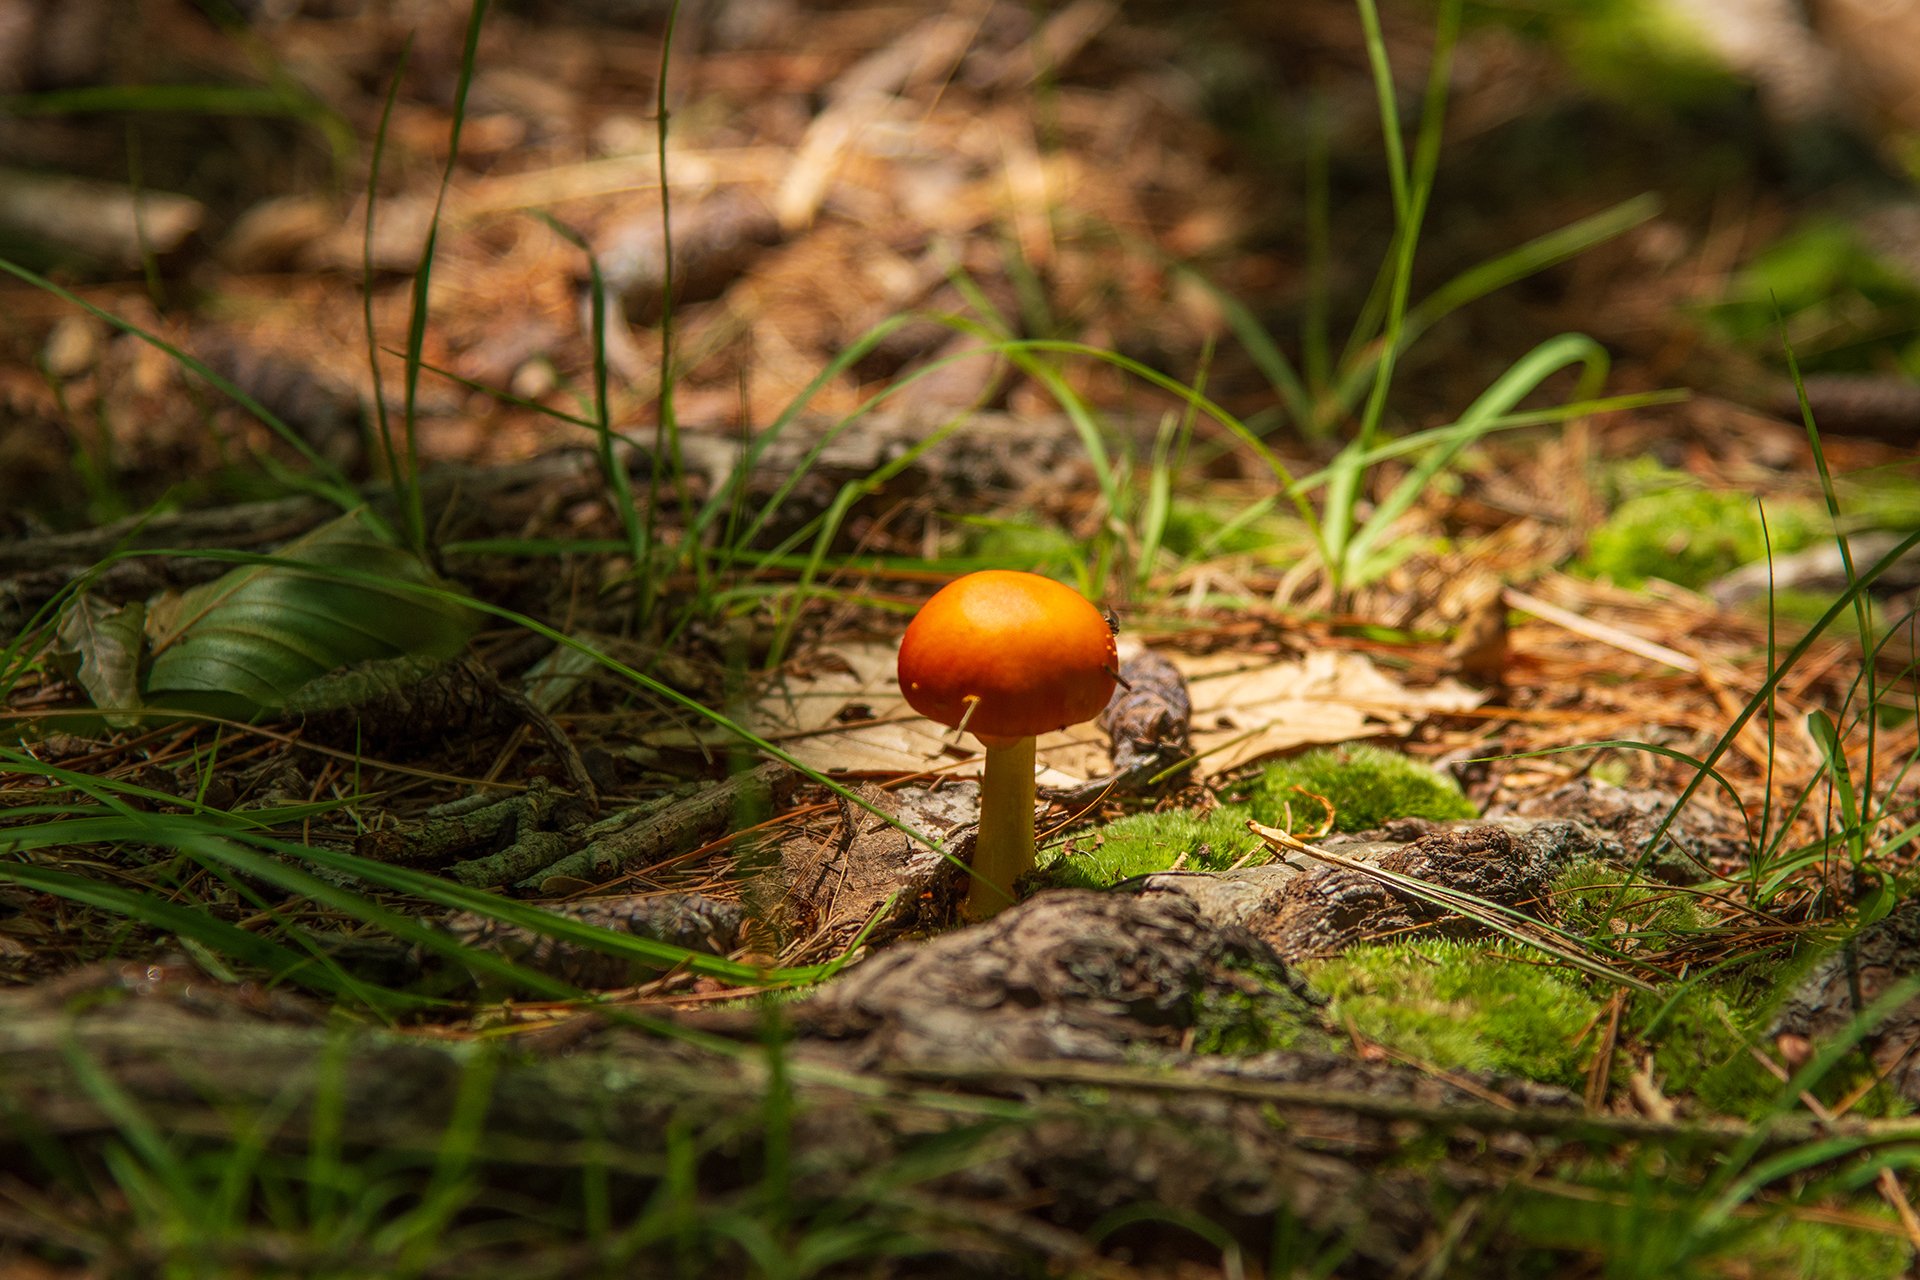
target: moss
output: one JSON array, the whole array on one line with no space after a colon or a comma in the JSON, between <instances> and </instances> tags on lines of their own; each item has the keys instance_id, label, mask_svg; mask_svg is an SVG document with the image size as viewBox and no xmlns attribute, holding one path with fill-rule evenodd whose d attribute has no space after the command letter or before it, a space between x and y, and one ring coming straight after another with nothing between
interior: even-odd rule
<instances>
[{"instance_id":1,"label":"moss","mask_svg":"<svg viewBox=\"0 0 1920 1280\"><path fill-rule=\"evenodd\" d=\"M1361 1034L1434 1066L1498 1072L1578 1088L1593 1047L1583 1036L1602 1006L1577 977L1539 962L1537 953L1522 954L1479 943L1426 940L1417 942L1353 948L1337 958L1304 967L1315 988L1330 999L1335 1025L1350 1024Z\"/></svg>"},{"instance_id":2,"label":"moss","mask_svg":"<svg viewBox=\"0 0 1920 1280\"><path fill-rule=\"evenodd\" d=\"M1449 779L1402 753L1366 745L1315 749L1269 766L1253 786L1250 798L1253 816L1266 825L1287 826L1290 809L1293 828L1311 827L1325 819L1325 810L1315 797L1323 798L1334 807L1333 824L1338 831L1350 832L1373 829L1394 818L1413 817L1442 820L1475 818L1478 811Z\"/></svg>"},{"instance_id":3,"label":"moss","mask_svg":"<svg viewBox=\"0 0 1920 1280\"><path fill-rule=\"evenodd\" d=\"M1594 1032L1610 995L1574 972L1549 965L1535 952L1486 943L1423 940L1416 942L1358 948L1305 969L1315 988L1330 999L1335 1025L1350 1024L1363 1035L1437 1067L1490 1071L1573 1088L1583 1087L1595 1047ZM1704 1113L1754 1117L1778 1097L1779 1085L1747 1051L1758 1015L1733 1008L1713 986L1698 983L1630 1000L1622 1020L1621 1040L1651 1046L1656 1076L1669 1096L1690 1096Z\"/></svg>"},{"instance_id":4,"label":"moss","mask_svg":"<svg viewBox=\"0 0 1920 1280\"><path fill-rule=\"evenodd\" d=\"M1618 946L1629 944L1645 949L1659 949L1675 934L1700 929L1703 920L1692 895L1668 885L1649 882L1625 884L1626 871L1605 862L1588 862L1572 868L1557 879L1549 893L1561 927Z\"/></svg>"},{"instance_id":5,"label":"moss","mask_svg":"<svg viewBox=\"0 0 1920 1280\"><path fill-rule=\"evenodd\" d=\"M1658 995L1636 997L1624 1021L1622 1035L1652 1047L1655 1074L1666 1094L1692 1096L1701 1112L1753 1119L1766 1112L1780 1095L1780 1082L1753 1057L1749 1046L1758 1043L1754 1015L1729 1003L1721 990L1696 981Z\"/></svg>"},{"instance_id":6,"label":"moss","mask_svg":"<svg viewBox=\"0 0 1920 1280\"><path fill-rule=\"evenodd\" d=\"M1593 90L1632 109L1649 112L1662 107L1691 107L1734 100L1739 82L1700 31L1677 7L1648 0L1560 0L1550 5L1524 5L1475 0L1466 11L1475 20L1497 22L1550 42L1576 77Z\"/></svg>"},{"instance_id":7,"label":"moss","mask_svg":"<svg viewBox=\"0 0 1920 1280\"><path fill-rule=\"evenodd\" d=\"M1621 585L1635 586L1655 577L1694 589L1741 566L1765 559L1770 552L1778 556L1802 549L1823 535L1828 520L1822 507L1809 501L1768 502L1765 529L1753 496L1739 492L1707 490L1687 482L1625 499L1590 536L1587 554L1576 567L1589 575L1608 578Z\"/></svg>"},{"instance_id":8,"label":"moss","mask_svg":"<svg viewBox=\"0 0 1920 1280\"><path fill-rule=\"evenodd\" d=\"M1770 1274L1789 1276L1828 1276L1864 1280L1906 1276L1914 1254L1900 1236L1796 1218L1782 1213L1750 1229L1739 1243L1738 1254L1742 1260L1772 1258L1780 1260ZM1890 1213L1882 1214L1878 1205L1864 1204L1855 1207L1855 1213L1884 1217L1890 1225L1896 1225Z\"/></svg>"},{"instance_id":9,"label":"moss","mask_svg":"<svg viewBox=\"0 0 1920 1280\"><path fill-rule=\"evenodd\" d=\"M1774 591L1771 601L1771 612L1779 632L1786 637L1801 635L1811 628L1836 602L1838 595L1803 589L1788 589ZM1858 614L1850 604L1827 628L1827 635L1857 637L1859 633ZM1875 637L1885 634L1885 615L1877 602L1869 599L1867 603L1868 624ZM1748 615L1760 620L1768 618L1769 598L1763 595L1744 602L1741 607Z\"/></svg>"},{"instance_id":10,"label":"moss","mask_svg":"<svg viewBox=\"0 0 1920 1280\"><path fill-rule=\"evenodd\" d=\"M1175 498L1170 502L1161 541L1166 550L1183 559L1251 554L1269 560L1302 554L1310 543L1301 526L1269 511L1249 516L1245 504Z\"/></svg>"},{"instance_id":11,"label":"moss","mask_svg":"<svg viewBox=\"0 0 1920 1280\"><path fill-rule=\"evenodd\" d=\"M1048 887L1104 888L1132 877L1168 869L1185 853L1184 869L1221 871L1263 845L1245 828L1249 810L1239 806L1224 806L1204 813L1182 810L1132 815L1073 838L1051 860L1041 865L1038 875Z\"/></svg>"},{"instance_id":12,"label":"moss","mask_svg":"<svg viewBox=\"0 0 1920 1280\"><path fill-rule=\"evenodd\" d=\"M1773 998L1771 982L1755 987L1747 974L1735 971L1714 984L1695 981L1632 1000L1623 1022L1622 1036L1652 1048L1656 1073L1666 1092L1693 1096L1705 1111L1750 1117L1764 1110L1778 1095L1778 1082L1755 1061L1748 1048L1762 1019L1755 1010ZM1694 896L1658 882L1623 885L1623 869L1602 863L1588 863L1561 875L1550 892L1560 926L1629 953L1653 954L1680 946L1708 924Z\"/></svg>"},{"instance_id":13,"label":"moss","mask_svg":"<svg viewBox=\"0 0 1920 1280\"><path fill-rule=\"evenodd\" d=\"M1920 479L1908 472L1889 468L1871 468L1836 478L1837 501L1845 516L1865 527L1905 531L1920 528Z\"/></svg>"},{"instance_id":14,"label":"moss","mask_svg":"<svg viewBox=\"0 0 1920 1280\"><path fill-rule=\"evenodd\" d=\"M1027 522L973 517L961 522L967 527L962 543L962 554L967 560L985 565L1012 567L1064 578L1070 577L1075 566L1083 564L1089 555L1087 546L1060 527Z\"/></svg>"},{"instance_id":15,"label":"moss","mask_svg":"<svg viewBox=\"0 0 1920 1280\"><path fill-rule=\"evenodd\" d=\"M1250 960L1231 967L1231 978L1206 990L1200 996L1195 1009L1193 1052L1206 1055L1243 1056L1279 1050L1324 1051L1331 1047L1317 1009L1292 988L1285 971L1269 968Z\"/></svg>"},{"instance_id":16,"label":"moss","mask_svg":"<svg viewBox=\"0 0 1920 1280\"><path fill-rule=\"evenodd\" d=\"M1806 373L1887 371L1892 366L1910 374L1920 373L1920 344L1913 336L1920 327L1920 283L1911 271L1879 252L1853 223L1837 218L1818 218L1798 227L1757 255L1732 281L1725 301L1708 311L1709 322L1724 335L1778 364L1784 364L1778 325L1783 317L1801 367Z\"/></svg>"}]
</instances>

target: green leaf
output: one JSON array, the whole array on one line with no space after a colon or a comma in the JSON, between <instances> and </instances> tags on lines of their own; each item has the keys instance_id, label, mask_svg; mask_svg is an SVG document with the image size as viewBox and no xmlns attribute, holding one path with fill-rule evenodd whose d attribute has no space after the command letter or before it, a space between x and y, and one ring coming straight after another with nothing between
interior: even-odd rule
<instances>
[{"instance_id":1,"label":"green leaf","mask_svg":"<svg viewBox=\"0 0 1920 1280\"><path fill-rule=\"evenodd\" d=\"M139 670L144 648L145 605L139 602L117 607L91 594L81 594L62 619L58 631L58 651L77 659L76 678L96 706L108 711L106 722L120 728L137 721L138 717L124 713L138 710L142 705Z\"/></svg>"},{"instance_id":2,"label":"green leaf","mask_svg":"<svg viewBox=\"0 0 1920 1280\"><path fill-rule=\"evenodd\" d=\"M268 563L251 563L152 609L148 627L154 655L146 684L149 703L245 718L280 706L315 678L352 664L407 655L450 657L462 648L475 627L476 614L448 596L448 585L359 511L330 522L287 546Z\"/></svg>"}]
</instances>

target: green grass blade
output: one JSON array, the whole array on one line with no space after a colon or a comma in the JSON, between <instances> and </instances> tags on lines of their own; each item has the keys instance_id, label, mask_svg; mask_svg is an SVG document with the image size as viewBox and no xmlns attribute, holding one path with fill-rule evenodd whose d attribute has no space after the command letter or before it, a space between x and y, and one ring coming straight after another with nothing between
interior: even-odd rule
<instances>
[{"instance_id":1,"label":"green grass blade","mask_svg":"<svg viewBox=\"0 0 1920 1280\"><path fill-rule=\"evenodd\" d=\"M1575 399L1590 398L1608 370L1608 357L1603 347L1583 335L1567 334L1546 341L1515 363L1462 414L1447 443L1431 451L1379 504L1344 547L1345 562L1338 566L1327 566L1343 581L1356 586L1365 579L1362 571L1371 548L1422 493L1435 475L1450 465L1455 457L1491 428L1497 420L1554 373L1574 362L1586 366ZM1329 505L1334 501L1330 486Z\"/></svg>"},{"instance_id":2,"label":"green grass blade","mask_svg":"<svg viewBox=\"0 0 1920 1280\"><path fill-rule=\"evenodd\" d=\"M615 453L608 389L608 363L606 351L607 291L599 261L583 235L548 215L540 218L551 230L583 252L587 259L590 277L591 341L593 353L593 417L591 423L600 465L626 536L626 548L639 586L638 617L650 615L654 593L654 571L655 504L650 496L644 523L635 503L627 470ZM653 463L656 477L662 463L656 452Z\"/></svg>"},{"instance_id":3,"label":"green grass blade","mask_svg":"<svg viewBox=\"0 0 1920 1280\"><path fill-rule=\"evenodd\" d=\"M1735 717L1702 762L1703 768L1685 786L1648 840L1648 849L1656 847L1708 775L1704 767L1716 764L1736 740L1739 733L1758 711L1766 706L1780 683L1834 621L1853 606L1854 599L1897 563L1900 558L1920 544L1920 530L1904 538L1856 578L1791 649Z\"/></svg>"},{"instance_id":4,"label":"green grass blade","mask_svg":"<svg viewBox=\"0 0 1920 1280\"><path fill-rule=\"evenodd\" d=\"M393 476L393 482L400 488L410 546L424 554L428 549L427 527L421 490L417 432L418 386L430 306L430 284L447 192L458 160L468 96L475 72L479 38L490 0L471 0L460 65L455 84L447 158L412 283L403 385L403 427L405 443L405 474Z\"/></svg>"},{"instance_id":5,"label":"green grass blade","mask_svg":"<svg viewBox=\"0 0 1920 1280\"><path fill-rule=\"evenodd\" d=\"M1864 860L1866 834L1844 745L1834 722L1823 710L1815 709L1807 715L1807 730L1821 750L1824 772L1829 788L1838 802L1842 824L1842 837L1857 868Z\"/></svg>"},{"instance_id":6,"label":"green grass blade","mask_svg":"<svg viewBox=\"0 0 1920 1280\"><path fill-rule=\"evenodd\" d=\"M372 148L366 193L366 215L362 235L361 261L362 271L362 315L372 387L372 405L375 429L381 446L389 478L396 485L402 481L399 457L394 447L391 419L386 402L384 377L379 358L381 351L374 316L374 289L375 273L373 250L379 179L394 107L411 52L413 38L410 33L401 47L386 93Z\"/></svg>"},{"instance_id":7,"label":"green grass blade","mask_svg":"<svg viewBox=\"0 0 1920 1280\"><path fill-rule=\"evenodd\" d=\"M401 992L356 981L318 948L306 956L195 908L178 905L152 893L127 890L86 877L32 864L0 862L0 880L99 909L193 941L219 954L231 957L282 980L391 1014L433 1003ZM115 829L124 836L128 825L122 820ZM86 843L84 836L70 843Z\"/></svg>"}]
</instances>

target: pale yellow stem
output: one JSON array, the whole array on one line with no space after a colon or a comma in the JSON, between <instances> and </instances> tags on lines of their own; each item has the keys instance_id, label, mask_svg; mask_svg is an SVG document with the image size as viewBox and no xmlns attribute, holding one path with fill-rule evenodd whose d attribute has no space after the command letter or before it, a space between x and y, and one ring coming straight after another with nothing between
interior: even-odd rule
<instances>
[{"instance_id":1,"label":"pale yellow stem","mask_svg":"<svg viewBox=\"0 0 1920 1280\"><path fill-rule=\"evenodd\" d=\"M1035 866L1035 738L1026 736L1004 747L986 747L982 785L978 840L972 864L974 870L963 912L969 919L986 919L1012 904L1013 881Z\"/></svg>"}]
</instances>

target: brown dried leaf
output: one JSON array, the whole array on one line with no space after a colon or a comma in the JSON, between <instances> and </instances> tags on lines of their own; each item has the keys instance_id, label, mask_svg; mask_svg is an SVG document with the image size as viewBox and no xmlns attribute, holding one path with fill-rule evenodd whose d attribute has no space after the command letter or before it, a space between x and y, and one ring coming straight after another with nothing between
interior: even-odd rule
<instances>
[{"instance_id":1,"label":"brown dried leaf","mask_svg":"<svg viewBox=\"0 0 1920 1280\"><path fill-rule=\"evenodd\" d=\"M1169 655L1189 684L1192 703L1192 744L1203 755L1195 770L1198 777L1221 773L1293 747L1406 732L1427 716L1477 706L1486 695L1449 680L1423 690L1404 687L1360 654L1321 650L1300 659L1251 664L1243 657ZM913 713L898 693L892 644L841 645L816 657L814 671L785 673L760 699L746 723L822 773L889 775L936 770L958 776L979 775L979 745ZM1039 738L1040 786L1068 788L1111 770L1110 747L1098 723L1091 722ZM648 746L684 746L725 742L724 732L673 730L646 736Z\"/></svg>"}]
</instances>

